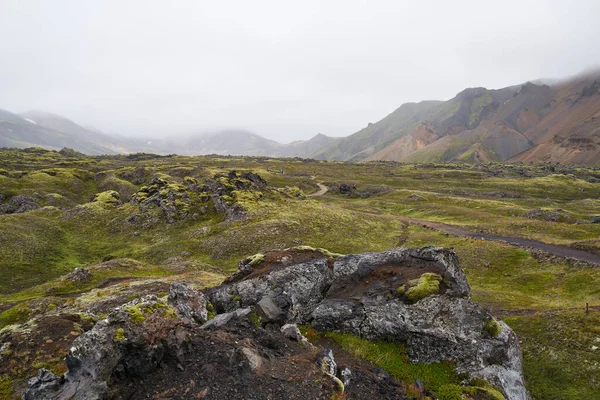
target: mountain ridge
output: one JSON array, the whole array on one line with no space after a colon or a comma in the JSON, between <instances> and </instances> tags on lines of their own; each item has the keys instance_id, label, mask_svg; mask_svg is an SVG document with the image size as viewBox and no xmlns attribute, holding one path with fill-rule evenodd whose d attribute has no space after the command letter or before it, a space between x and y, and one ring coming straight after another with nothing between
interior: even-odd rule
<instances>
[{"instance_id":1,"label":"mountain ridge","mask_svg":"<svg viewBox=\"0 0 600 400\"><path fill-rule=\"evenodd\" d=\"M487 89L483 87L466 88L447 101L430 100L405 103L377 122L371 123L350 136L335 138L320 133L309 139L283 144L244 129L228 129L174 138L156 139L127 138L108 135L98 130L85 128L62 116L39 111L29 111L20 115L0 110L0 147L44 147L52 149L67 147L92 155L143 152L162 154L202 155L207 154L310 158L321 160L345 161L462 162L484 162L488 161L577 163L592 164L600 162L600 70L563 81L536 80L499 89Z\"/></svg>"}]
</instances>

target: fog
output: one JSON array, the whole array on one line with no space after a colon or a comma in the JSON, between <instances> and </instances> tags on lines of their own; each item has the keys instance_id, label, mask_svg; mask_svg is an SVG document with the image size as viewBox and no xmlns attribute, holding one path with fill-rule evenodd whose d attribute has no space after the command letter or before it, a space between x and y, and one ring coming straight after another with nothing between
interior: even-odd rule
<instances>
[{"instance_id":1,"label":"fog","mask_svg":"<svg viewBox=\"0 0 600 400\"><path fill-rule=\"evenodd\" d=\"M466 87L481 86L497 88L541 78L559 78L578 73L600 61L600 2L596 0L567 1L356 1L350 0L258 1L61 1L1 0L0 5L0 108L19 113L35 108L65 116L79 123L113 133L141 136L168 136L228 128L247 129L281 142L308 138L320 132L332 136L346 136L380 119L405 102L450 98Z\"/></svg>"}]
</instances>

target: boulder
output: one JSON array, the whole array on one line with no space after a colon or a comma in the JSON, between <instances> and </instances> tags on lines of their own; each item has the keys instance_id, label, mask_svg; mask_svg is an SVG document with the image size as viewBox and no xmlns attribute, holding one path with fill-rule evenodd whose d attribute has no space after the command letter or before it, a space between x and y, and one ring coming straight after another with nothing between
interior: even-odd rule
<instances>
[{"instance_id":1,"label":"boulder","mask_svg":"<svg viewBox=\"0 0 600 400\"><path fill-rule=\"evenodd\" d=\"M398 341L406 344L409 357L415 362L435 363L445 360L454 360L458 372L484 377L495 383L505 392L509 400L528 400L529 396L523 383L520 346L517 337L507 325L500 322L501 332L495 336L485 329L492 316L471 300L468 282L453 250L430 247L418 249L400 249L379 253L370 253L338 257L331 268L326 256L306 262L288 262L261 269L260 275L246 264L240 265L240 272L219 287L210 289L205 294L220 312L233 310L240 304L255 306L264 319L273 319L280 309L283 314L282 321L288 323L310 323L316 330L349 333L371 340ZM436 284L434 290L426 290L419 296L408 296L408 291L420 285ZM434 280L422 279L434 275Z\"/></svg>"},{"instance_id":2,"label":"boulder","mask_svg":"<svg viewBox=\"0 0 600 400\"><path fill-rule=\"evenodd\" d=\"M484 378L501 389L508 400L530 400L523 383L521 351L517 336L504 322L497 320L471 300L469 284L453 250L427 247L337 257L334 261L330 254L277 263L266 262L258 267L242 262L240 272L223 284L200 293L184 283L171 286L168 306L155 296L146 296L114 309L108 317L76 340L67 357L68 372L62 379L43 372L30 382L27 394L31 399L72 398L82 400L102 399L109 395L109 387L121 379L135 385L136 380L157 370L163 361L176 362L175 369L185 364L186 355L196 347L196 355L187 365L198 362L210 354L219 354L213 347L227 348L227 374L231 374L234 383L255 382L267 369L271 375L280 373L282 364L273 361L283 350L293 346L309 351L310 347L295 342L304 340L294 323L310 323L316 330L349 333L371 340L403 342L412 361L429 363L452 360L458 373ZM332 378L329 382L341 389L350 381L351 372L338 368L331 350L324 350L316 356L316 366ZM422 284L436 286L418 296L407 296L407 292ZM216 317L199 326L205 320L207 299L213 305ZM252 312L253 308L266 324L268 329L256 328ZM204 366L207 371L215 371L224 366L208 360ZM357 389L365 377L362 371L354 377ZM392 394L398 389L388 385ZM435 280L421 279L435 275ZM246 337L235 336L242 331ZM221 390L214 385L211 390Z\"/></svg>"},{"instance_id":3,"label":"boulder","mask_svg":"<svg viewBox=\"0 0 600 400\"><path fill-rule=\"evenodd\" d=\"M172 284L169 291L168 300L168 304L174 307L180 316L189 320L202 324L206 322L208 318L207 301L204 294L193 288L188 284L176 282Z\"/></svg>"}]
</instances>

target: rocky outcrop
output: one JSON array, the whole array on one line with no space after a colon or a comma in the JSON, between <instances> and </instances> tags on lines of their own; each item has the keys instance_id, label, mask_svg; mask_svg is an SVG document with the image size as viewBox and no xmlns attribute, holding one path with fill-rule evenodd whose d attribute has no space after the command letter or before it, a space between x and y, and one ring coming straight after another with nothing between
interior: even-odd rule
<instances>
[{"instance_id":1,"label":"rocky outcrop","mask_svg":"<svg viewBox=\"0 0 600 400\"><path fill-rule=\"evenodd\" d=\"M0 214L5 214L22 213L41 208L35 199L29 196L23 195L17 195L12 197L4 204L0 204ZM0 197L0 201L4 200Z\"/></svg>"},{"instance_id":2,"label":"rocky outcrop","mask_svg":"<svg viewBox=\"0 0 600 400\"><path fill-rule=\"evenodd\" d=\"M316 330L349 333L368 339L403 342L413 362L453 361L458 372L485 379L500 389L508 400L529 400L521 369L521 352L517 336L506 324L495 319L471 300L469 286L454 251L437 248L405 249L332 258L330 253L308 248L289 249L293 257L275 252L249 258L240 263L240 271L220 286L200 292L185 284L176 283L171 286L167 302L155 296L146 296L114 309L107 318L76 340L67 357L68 373L60 379L44 371L31 380L24 399L104 399L113 397L138 398L161 390L173 397L189 397L191 393L218 399L249 398L267 398L266 394L247 397L248 384L259 393L270 393L277 398L289 398L291 393L302 393L302 398L330 398L334 391L356 390L356 398L405 398L400 388L382 379L375 370L368 372L337 364L331 351L313 349L294 323L311 324ZM315 374L325 376L324 387L315 388L314 381L305 377ZM208 384L215 379L224 385Z\"/></svg>"},{"instance_id":3,"label":"rocky outcrop","mask_svg":"<svg viewBox=\"0 0 600 400\"><path fill-rule=\"evenodd\" d=\"M231 278L228 283L207 291L207 296L218 311L230 311L240 306L249 307L268 300L278 305L285 315L285 322L309 323L318 330L350 333L372 340L398 341L406 343L409 355L414 362L438 362L444 360L454 360L458 371L485 378L502 388L508 399L529 399L521 372L521 352L518 338L506 324L499 322L500 332L495 336L484 328L493 317L471 300L469 286L454 251L436 248L403 249L379 253L371 253L338 257L333 264L325 257L291 265L270 265L268 269L257 265L250 273L247 264L241 266L239 274ZM401 290L407 282L416 280L425 274L438 274L441 278L435 293L413 302Z\"/></svg>"},{"instance_id":4,"label":"rocky outcrop","mask_svg":"<svg viewBox=\"0 0 600 400\"><path fill-rule=\"evenodd\" d=\"M255 315L250 308L219 315L201 326L184 316L198 304L196 293L187 285L172 285L169 296L183 311L182 315L155 296L147 296L114 309L108 317L75 341L67 356L68 372L62 377L43 369L33 378L23 396L24 400L84 400L165 398L174 399L277 399L300 398L329 400L341 390L340 381L352 398L406 399L403 388L390 378L351 363L335 364L332 351L320 351L308 343L294 325L286 325L282 331L258 328ZM333 374L330 369L324 370L323 365L334 365ZM340 351L346 360L351 357ZM326 359L318 354L327 354Z\"/></svg>"}]
</instances>

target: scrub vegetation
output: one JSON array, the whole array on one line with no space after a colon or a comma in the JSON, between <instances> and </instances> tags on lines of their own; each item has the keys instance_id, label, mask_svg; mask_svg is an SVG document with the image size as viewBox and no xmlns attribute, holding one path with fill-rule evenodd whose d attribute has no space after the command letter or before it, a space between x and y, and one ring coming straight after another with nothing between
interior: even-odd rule
<instances>
[{"instance_id":1,"label":"scrub vegetation","mask_svg":"<svg viewBox=\"0 0 600 400\"><path fill-rule=\"evenodd\" d=\"M89 157L65 151L0 149L0 211L12 201L27 206L25 212L7 212L0 216L0 276L9 277L0 281L0 329L10 329L46 311L35 302L76 303L94 297L114 296L115 283L156 282L186 276L202 287L216 284L237 268L237 262L253 254L252 263L259 268L264 252L296 247L329 249L331 256L404 247L433 245L454 248L471 284L474 300L513 328L523 343L526 384L535 399L572 399L600 397L600 352L599 312L595 307L600 305L600 268L591 264L501 242L457 235L445 228L423 227L418 220L476 233L534 240L600 254L600 167L509 164L404 164L388 162L347 163L256 157L205 156L201 157L159 156L144 154ZM369 359L383 356L379 364L391 374L409 374L398 368L403 353L397 344L364 342L360 339L330 334L329 338ZM450 365L427 366L410 373L442 393L460 393ZM413 303L440 290L442 277L427 274L401 288L398 295ZM17 382L17 388L32 370L23 368L17 373L0 369L0 399ZM330 189L322 196L308 197L319 190L318 181ZM499 324L482 327L495 337ZM82 280L75 275L76 268L88 270ZM484 98L472 113L478 114L486 103ZM433 367L431 379L420 369ZM285 174L273 174L267 171L284 169ZM587 302L592 306L587 314L583 311ZM267 183L254 179L256 173Z\"/></svg>"}]
</instances>

